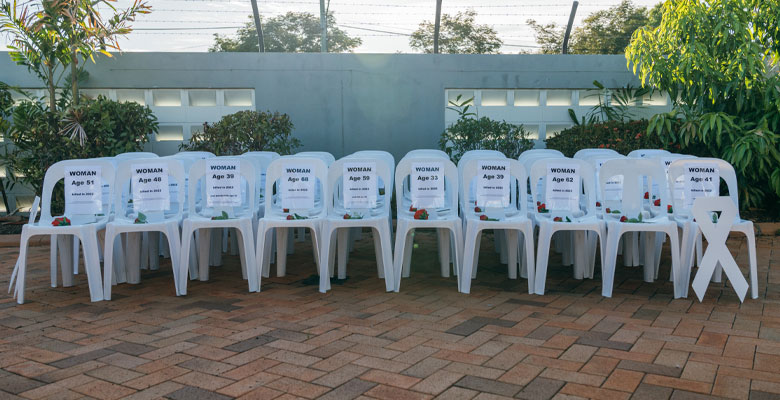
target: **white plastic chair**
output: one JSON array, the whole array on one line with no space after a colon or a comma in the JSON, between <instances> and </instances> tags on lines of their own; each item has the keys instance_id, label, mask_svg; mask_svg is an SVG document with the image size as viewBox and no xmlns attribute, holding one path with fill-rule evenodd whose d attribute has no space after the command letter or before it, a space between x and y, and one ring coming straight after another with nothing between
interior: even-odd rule
<instances>
[{"instance_id":1,"label":"white plastic chair","mask_svg":"<svg viewBox=\"0 0 780 400\"><path fill-rule=\"evenodd\" d=\"M116 236L123 233L157 232L164 234L169 245L174 281L175 293L179 295L179 264L181 248L181 243L179 227L182 220L184 197L184 190L177 190L175 202L172 198L167 209L151 212L144 212L147 217L147 223L137 224L133 222L139 213L129 209L126 198L133 198L132 193L123 193L125 187L130 188L133 175L133 169L141 166L163 165L167 168L169 183L172 179L179 187L184 187L185 175L183 165L179 162L170 158L153 158L149 159L127 159L117 165L116 180L116 187L121 189L114 192L114 205L115 215L113 220L107 224L105 236L104 263L104 300L111 300L113 264L114 242ZM140 280L139 266L127 264L125 272L129 282L136 282ZM169 215L164 214L168 209ZM170 191L170 185L166 189ZM152 255L157 256L153 251Z\"/></svg>"},{"instance_id":2,"label":"white plastic chair","mask_svg":"<svg viewBox=\"0 0 780 400\"><path fill-rule=\"evenodd\" d=\"M36 223L29 223L23 226L20 242L20 247L16 280L16 296L18 304L23 304L26 272L26 264L28 241L32 236L43 235L75 235L83 245L86 271L90 292L91 301L95 302L103 300L102 280L100 271L99 248L97 232L105 228L110 212L110 207L104 201L101 208L89 214L80 214L66 215L71 221L71 226L52 226L51 205L52 192L56 183L65 178L65 170L69 167L99 167L101 171L101 196L103 184L108 185L108 193L112 196L114 187L114 168L111 162L104 160L65 160L52 165L47 171L44 179L43 196L40 221ZM62 263L63 285L69 285L73 278L69 280L64 277L73 275L73 269L69 263ZM56 287L56 264L53 264L52 275L52 284Z\"/></svg>"},{"instance_id":3,"label":"white plastic chair","mask_svg":"<svg viewBox=\"0 0 780 400\"><path fill-rule=\"evenodd\" d=\"M528 268L528 288L529 294L534 293L535 274L533 256L533 225L527 214L526 187L523 183L527 181L526 173L522 165L519 161L503 158L495 157L491 159L483 158L473 158L465 162L462 168L462 182L470 182L480 173L478 169L479 161L489 160L496 161L503 161L509 163L509 177L510 185L513 189L519 181L519 196L511 189L507 187L510 202L508 207L499 210L487 209L483 212L477 213L474 208L467 208L463 210L463 217L465 221L465 240L460 285L460 292L465 293L470 293L472 271L476 271L479 255L479 247L481 231L485 229L504 230L507 236L508 247L508 266L516 272L518 233L522 233L524 237L526 264L533 267ZM484 221L480 219L482 214L499 221Z\"/></svg>"},{"instance_id":4,"label":"white plastic chair","mask_svg":"<svg viewBox=\"0 0 780 400\"><path fill-rule=\"evenodd\" d=\"M335 243L333 233L338 231L338 240L342 250L339 254L338 276L340 280L346 278L346 251L349 229L368 227L373 229L377 267L383 271L387 291L392 291L394 287L392 256L392 226L388 217L390 213L389 195L380 204L377 192L377 207L357 211L345 209L342 197L337 196L339 185L343 190L344 168L345 163L371 163L375 165L376 179L386 182L385 190L392 191L391 168L386 162L379 158L361 157L353 156L340 159L329 167L327 185L330 189L330 197L326 200L327 218L322 222L319 271L320 279L320 292L324 293L331 288L330 278L333 274L333 263L335 255ZM359 219L344 219L346 213L354 214L358 213L363 217Z\"/></svg>"},{"instance_id":5,"label":"white plastic chair","mask_svg":"<svg viewBox=\"0 0 780 400\"><path fill-rule=\"evenodd\" d=\"M195 162L188 172L188 215L183 221L181 255L179 267L179 293L185 296L187 289L187 273L189 264L191 240L194 232L199 231L198 244L198 262L199 266L198 277L201 281L207 281L209 277L209 252L212 246L206 245L210 243L211 229L216 228L234 228L242 238L238 242L243 276L247 279L250 293L260 291L260 284L257 264L253 256L255 252L253 238L253 212L257 199L254 195L255 191L256 172L252 163L245 158L237 157L217 157L215 159L238 162L240 178L246 181L247 189L242 195L241 205L228 210L228 207L207 207L208 188L204 183L200 184L201 179L205 180L208 173L207 167L212 159L201 159ZM196 205L196 191L199 186L202 187L202 208L198 209ZM221 212L228 212L229 219L212 220L212 216L217 216Z\"/></svg>"},{"instance_id":6,"label":"white plastic chair","mask_svg":"<svg viewBox=\"0 0 780 400\"><path fill-rule=\"evenodd\" d=\"M460 270L462 263L462 224L458 214L458 184L457 167L447 158L438 156L434 157L419 157L406 155L400 162L396 169L395 180L397 211L397 221L394 257L394 277L396 281L395 288L396 293L400 290L401 275L407 276L410 269L411 255L413 247L413 238L411 234L415 228L433 228L447 231L449 235L441 235L439 243L439 252L450 253L450 231L454 237L455 247L455 269ZM412 218L414 213L409 211L409 204L402 200L406 198L404 181L410 177L413 163L440 163L443 168L445 199L444 207L437 209L433 208L427 209L430 218L426 220L420 220ZM460 273L458 273L458 287L460 287ZM448 259L441 262L448 264Z\"/></svg>"},{"instance_id":7,"label":"white plastic chair","mask_svg":"<svg viewBox=\"0 0 780 400\"><path fill-rule=\"evenodd\" d=\"M39 196L35 196L32 206L31 206L28 220L28 224L33 224L37 217L41 200ZM17 255L17 261L12 272L11 278L9 280L9 286L8 291L10 294L12 286L14 290L13 296L16 297L16 286L14 285L19 268L19 258ZM56 279L54 279L53 283L56 287ZM52 245L56 245L53 242ZM56 265L55 270L56 272Z\"/></svg>"},{"instance_id":8,"label":"white plastic chair","mask_svg":"<svg viewBox=\"0 0 780 400\"><path fill-rule=\"evenodd\" d=\"M302 151L304 152L299 152L293 155L295 157L304 157L317 158L321 160L328 166L335 162L335 157L330 153L322 151Z\"/></svg>"},{"instance_id":9,"label":"white plastic chair","mask_svg":"<svg viewBox=\"0 0 780 400\"><path fill-rule=\"evenodd\" d=\"M114 155L114 159L118 161L123 161L129 159L143 159L156 158L160 157L155 153L149 152L125 152L127 153L122 153L115 156Z\"/></svg>"},{"instance_id":10,"label":"white plastic chair","mask_svg":"<svg viewBox=\"0 0 780 400\"><path fill-rule=\"evenodd\" d=\"M611 297L614 280L618 247L620 239L625 232L659 232L667 234L671 240L672 270L670 275L674 277L675 299L681 296L679 276L680 266L680 258L677 225L664 214L655 216L645 210L643 203L644 192L643 187L643 178L647 177L650 183L659 182L660 199L662 204L669 204L670 198L668 187L665 183L666 175L662 164L656 160L650 159L616 159L607 161L602 165L599 176L599 188L603 194L608 180L612 177L618 175L623 175L623 191L620 202L617 206L620 214L603 214L607 227L608 235L605 262L602 266L602 296ZM655 272L654 263L645 262L644 269L644 280L651 283L655 278ZM655 239L654 235L645 234L645 248L651 247ZM619 220L623 215L627 218L637 218L642 215L642 222L620 222Z\"/></svg>"},{"instance_id":11,"label":"white plastic chair","mask_svg":"<svg viewBox=\"0 0 780 400\"><path fill-rule=\"evenodd\" d=\"M552 149L530 149L523 152L519 155L518 159L523 165L525 159L529 157L542 155L547 157L556 158L563 158L566 156L558 150Z\"/></svg>"},{"instance_id":12,"label":"white plastic chair","mask_svg":"<svg viewBox=\"0 0 780 400\"><path fill-rule=\"evenodd\" d=\"M617 156L621 154L612 149L604 148L590 148L584 149L579 150L574 154L573 158L578 159L585 159L592 156L601 155L607 156L608 155L615 155Z\"/></svg>"},{"instance_id":13,"label":"white plastic chair","mask_svg":"<svg viewBox=\"0 0 780 400\"><path fill-rule=\"evenodd\" d=\"M287 203L281 194L282 188L282 179L285 168L297 167L305 167L310 169L314 179L313 185L314 197L318 190L324 200L330 197L330 189L327 184L328 168L325 162L320 157L284 156L271 162L266 173L266 184L265 193L273 193L274 185L277 185L276 201L268 199L265 203L264 217L259 220L256 240L256 260L264 277L269 275L272 239L269 233L276 231L276 258L277 276L286 276L286 259L287 253L288 229L302 228L311 230L312 246L315 262L319 265L320 261L319 250L319 239L322 223L327 216L327 210L323 202L317 203L311 208L297 208ZM306 219L286 219L290 215L297 214ZM285 213L284 209L290 210Z\"/></svg>"},{"instance_id":14,"label":"white plastic chair","mask_svg":"<svg viewBox=\"0 0 780 400\"><path fill-rule=\"evenodd\" d=\"M581 182L577 190L579 197L575 207L555 209L548 198L546 202L549 207L549 213L540 213L536 207L533 208L534 220L539 229L538 238L538 246L536 256L536 281L534 287L536 294L543 295L545 290L550 245L553 234L559 231L574 231L574 237L573 243L574 251L573 259L574 269L573 274L575 279L586 277L591 265L595 263L595 252L588 252L585 244L586 232L595 232L598 237L601 248L601 258L603 266L606 232L605 223L597 217L595 203L595 172L589 163L580 159L556 158L536 161L531 167L530 173L533 198L541 198L539 185L532 183L541 180L546 181L550 166L554 165L564 167L576 168ZM553 220L558 216L564 220L559 223ZM570 222L564 221L568 217Z\"/></svg>"},{"instance_id":15,"label":"white plastic chair","mask_svg":"<svg viewBox=\"0 0 780 400\"><path fill-rule=\"evenodd\" d=\"M411 157L412 158L419 158L423 157L430 158L430 157L437 158L444 158L450 160L449 155L445 152L440 150L434 149L416 149L412 150L405 154L403 158Z\"/></svg>"},{"instance_id":16,"label":"white plastic chair","mask_svg":"<svg viewBox=\"0 0 780 400\"><path fill-rule=\"evenodd\" d=\"M735 171L731 164L721 159L713 158L697 158L695 159L679 159L672 162L669 168L669 180L670 184L686 174L686 166L693 164L713 164L717 166L720 177L725 182L728 189L728 196L735 205L737 210L730 231L743 233L747 237L751 297L755 300L758 296L757 269L757 258L755 240L754 225L752 221L741 219L739 212L738 186ZM694 255L694 249L695 241L701 240L701 230L698 223L693 220L690 208L685 208L685 200L675 198L673 209L673 218L683 229L683 242L681 254L682 264L680 273L682 290L682 296L687 297ZM719 265L713 273L713 281L721 282L722 269Z\"/></svg>"},{"instance_id":17,"label":"white plastic chair","mask_svg":"<svg viewBox=\"0 0 780 400\"><path fill-rule=\"evenodd\" d=\"M651 158L663 156L672 154L668 151L663 149L638 149L630 152L626 157L633 158Z\"/></svg>"}]
</instances>

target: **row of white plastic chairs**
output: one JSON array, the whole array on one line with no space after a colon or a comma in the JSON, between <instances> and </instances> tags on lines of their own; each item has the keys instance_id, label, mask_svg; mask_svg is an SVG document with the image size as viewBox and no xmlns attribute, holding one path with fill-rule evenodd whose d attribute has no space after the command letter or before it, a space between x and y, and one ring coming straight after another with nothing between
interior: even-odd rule
<instances>
[{"instance_id":1,"label":"row of white plastic chairs","mask_svg":"<svg viewBox=\"0 0 780 400\"><path fill-rule=\"evenodd\" d=\"M26 226L22 238L16 290L18 302L23 302L26 239L35 234L76 234L85 247L85 263L93 301L110 298L111 285L117 281L111 274L122 273L113 252L114 246L105 246L103 285L98 285L100 277L97 231L106 228L106 243L112 243L119 232L161 231L168 237L177 294L187 294L187 276L208 280L209 251L214 252L209 228L235 228L244 277L251 291L259 291L261 276L269 276L269 266L274 253L272 232L276 232L277 273L283 276L289 229L308 228L311 232L322 293L330 289L330 277L334 275L335 236L338 232L339 258L338 277L345 278L350 237L366 226L373 229L376 248L378 275L385 278L386 289L399 291L401 277L409 275L414 228L436 228L443 276L449 275L449 261L453 261L460 291L467 293L476 270L481 230L488 229L496 231L496 245L508 267L509 278L516 278L520 262L520 275L528 278L529 293L544 294L549 248L555 232L570 232L555 235L565 265L575 265L574 278L593 277L597 238L600 247L604 296L611 296L620 239L624 237L624 262L645 265L645 281L657 278L663 234L671 237L672 271L676 297L686 296L696 239L700 235L687 210L671 195L686 163L695 158L656 150L642 150L624 157L608 149L586 149L569 159L554 150L530 150L513 161L494 151L472 151L463 155L457 167L450 162L446 154L437 150L416 150L407 154L397 166L389 153L378 151L359 152L337 161L328 153L310 152L280 158L272 153L250 153L237 158L246 192L255 196L244 196L242 207L228 219L212 219L214 210L203 205L203 184L186 186L185 168L190 182L204 181L207 154L185 154L173 155L169 175L188 192L177 191L175 203L188 205L154 223L133 224L135 213L123 211L127 204L127 190L131 167L142 159L116 162L134 156L118 157L113 164L100 159L89 162L103 162L104 180L113 192L112 167L116 164L116 181L123 189L114 194L114 214L108 206L97 222L52 228L49 206L53 182L62 179L67 163L82 165L86 160L63 161L47 172L41 221ZM375 207L361 212L359 219L346 218L341 198L344 162L375 163L380 189ZM298 210L304 219L287 211L273 190L286 165L311 165L317 180L317 201L311 210ZM478 162L508 161L511 176L510 205L482 210L474 203ZM428 163L443 166L444 203L428 209L428 219L415 219L415 206L409 179L413 166ZM582 180L575 208L545 210L534 203L543 204L547 165L574 166ZM757 297L754 237L751 222L739 220L733 225L749 237L752 296ZM722 160L695 159L716 164L734 202L738 204L734 169ZM391 254L392 226L389 206L393 185L396 189L397 219L395 250ZM614 176L622 176L622 195L615 200L606 195L606 187ZM642 223L621 223L618 217L644 214ZM637 246L637 238L623 233L648 232L641 237L644 246ZM198 230L198 255L193 254L192 235ZM660 207L643 199L645 191L658 199ZM677 226L683 227L683 246L679 248ZM259 175L265 184L256 189L255 181ZM669 215L665 206L674 204L673 213ZM606 213L609 206L622 214ZM538 236L538 246L534 246L535 231ZM526 190L529 177L531 194Z\"/></svg>"}]
</instances>

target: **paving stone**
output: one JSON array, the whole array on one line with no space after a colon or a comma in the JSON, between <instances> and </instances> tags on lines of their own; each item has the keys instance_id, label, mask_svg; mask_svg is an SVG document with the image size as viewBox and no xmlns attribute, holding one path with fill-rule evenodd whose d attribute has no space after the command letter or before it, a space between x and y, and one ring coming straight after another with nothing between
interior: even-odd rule
<instances>
[{"instance_id":1,"label":"paving stone","mask_svg":"<svg viewBox=\"0 0 780 400\"><path fill-rule=\"evenodd\" d=\"M479 330L487 325L493 325L503 327L510 327L515 326L516 322L493 318L481 317L472 317L472 318L446 331L446 333L454 334L464 336L468 336Z\"/></svg>"},{"instance_id":2,"label":"paving stone","mask_svg":"<svg viewBox=\"0 0 780 400\"><path fill-rule=\"evenodd\" d=\"M229 400L231 397L194 387L190 386L185 386L177 390L166 395L165 397L174 400Z\"/></svg>"},{"instance_id":3,"label":"paving stone","mask_svg":"<svg viewBox=\"0 0 780 400\"><path fill-rule=\"evenodd\" d=\"M618 365L619 369L633 370L650 374L663 375L676 378L681 376L683 370L680 368L666 366L655 364L644 363L631 360L622 360Z\"/></svg>"},{"instance_id":4,"label":"paving stone","mask_svg":"<svg viewBox=\"0 0 780 400\"><path fill-rule=\"evenodd\" d=\"M638 386L636 390L631 397L632 400L657 400L668 399L672 396L673 389L654 385L646 384L643 383Z\"/></svg>"},{"instance_id":5,"label":"paving stone","mask_svg":"<svg viewBox=\"0 0 780 400\"><path fill-rule=\"evenodd\" d=\"M482 392L491 393L504 396L511 397L517 393L523 388L520 386L511 384L473 376L466 375L454 384L457 386Z\"/></svg>"},{"instance_id":6,"label":"paving stone","mask_svg":"<svg viewBox=\"0 0 780 400\"><path fill-rule=\"evenodd\" d=\"M45 385L45 383L25 377L10 373L0 378L0 390L13 394L18 394Z\"/></svg>"},{"instance_id":7,"label":"paving stone","mask_svg":"<svg viewBox=\"0 0 780 400\"><path fill-rule=\"evenodd\" d=\"M353 378L340 386L320 397L321 400L347 400L356 398L377 385L376 383L365 381L357 378Z\"/></svg>"},{"instance_id":8,"label":"paving stone","mask_svg":"<svg viewBox=\"0 0 780 400\"><path fill-rule=\"evenodd\" d=\"M155 347L140 344L124 342L107 348L107 350L124 353L127 354L137 356L153 351L158 349Z\"/></svg>"},{"instance_id":9,"label":"paving stone","mask_svg":"<svg viewBox=\"0 0 780 400\"><path fill-rule=\"evenodd\" d=\"M530 400L545 400L550 399L565 385L564 381L555 380L541 377L537 377L522 389L515 397Z\"/></svg>"},{"instance_id":10,"label":"paving stone","mask_svg":"<svg viewBox=\"0 0 780 400\"><path fill-rule=\"evenodd\" d=\"M66 368L70 367L87 362L88 361L94 360L114 354L116 352L106 349L99 349L76 356L70 357L52 363L49 365L59 368Z\"/></svg>"},{"instance_id":11,"label":"paving stone","mask_svg":"<svg viewBox=\"0 0 780 400\"><path fill-rule=\"evenodd\" d=\"M268 343L278 340L277 338L269 336L263 335L259 335L259 336L244 340L224 347L222 348L229 351L239 352L243 352L259 346L262 346Z\"/></svg>"}]
</instances>

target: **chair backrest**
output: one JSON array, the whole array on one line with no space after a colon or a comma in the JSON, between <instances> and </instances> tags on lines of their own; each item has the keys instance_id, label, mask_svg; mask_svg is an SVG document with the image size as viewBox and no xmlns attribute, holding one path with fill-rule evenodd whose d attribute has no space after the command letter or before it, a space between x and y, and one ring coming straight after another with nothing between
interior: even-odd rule
<instances>
[{"instance_id":1,"label":"chair backrest","mask_svg":"<svg viewBox=\"0 0 780 400\"><path fill-rule=\"evenodd\" d=\"M306 157L298 155L292 156L283 156L271 162L268 167L266 174L266 182L265 193L274 193L274 185L277 185L275 202L269 197L265 202L265 216L284 216L283 208L289 208L291 212L307 214L307 217L325 217L328 209L324 204L316 205L315 194L319 191L324 199L329 199L328 167L321 157ZM294 193L295 185L311 185L301 188L297 191L305 195L307 204L310 195L312 206L299 208L295 206L295 200L290 201L285 192ZM286 207L286 201L294 204L292 206ZM297 180L290 184L291 179ZM308 178L304 182L302 178Z\"/></svg>"},{"instance_id":2,"label":"chair backrest","mask_svg":"<svg viewBox=\"0 0 780 400\"><path fill-rule=\"evenodd\" d=\"M469 180L464 180L464 168L466 164L472 160L485 159L506 159L506 156L501 152L493 150L470 150L463 154L457 164L459 181L459 198L462 204L470 200L474 197L475 183L476 179L473 177ZM468 189L468 196L466 196L466 192Z\"/></svg>"},{"instance_id":3,"label":"chair backrest","mask_svg":"<svg viewBox=\"0 0 780 400\"><path fill-rule=\"evenodd\" d=\"M110 199L113 195L114 187L115 169L113 163L107 160L90 159L82 160L62 160L49 167L45 174L42 195L42 203L40 224L49 224L53 219L51 213L51 200L54 187L61 180L67 180L66 173L70 174L74 186L79 182L78 187L94 187L95 191L83 192L70 197L74 200L81 198L85 200L84 204L96 196L100 197L100 205L95 204L87 206L76 206L74 211L68 208L68 192L71 188L66 184L66 206L65 215L75 223L96 221L101 222L107 221L110 213L110 201L106 201L102 197L106 192ZM96 169L100 169L99 176L91 175ZM89 180L97 181L94 185L87 182Z\"/></svg>"},{"instance_id":4,"label":"chair backrest","mask_svg":"<svg viewBox=\"0 0 780 400\"><path fill-rule=\"evenodd\" d=\"M114 157L118 161L129 159L143 159L156 158L160 157L157 154L149 152L128 152L119 154Z\"/></svg>"},{"instance_id":5,"label":"chair backrest","mask_svg":"<svg viewBox=\"0 0 780 400\"><path fill-rule=\"evenodd\" d=\"M335 157L330 153L322 151L305 151L297 153L292 156L299 157L307 157L318 158L322 160L326 165L326 166L330 166L335 161Z\"/></svg>"},{"instance_id":6,"label":"chair backrest","mask_svg":"<svg viewBox=\"0 0 780 400\"><path fill-rule=\"evenodd\" d=\"M519 157L518 156L518 161L524 164L524 160L528 157L532 156L543 155L550 157L562 158L565 157L563 153L557 150L553 149L530 149L521 153Z\"/></svg>"},{"instance_id":7,"label":"chair backrest","mask_svg":"<svg viewBox=\"0 0 780 400\"><path fill-rule=\"evenodd\" d=\"M673 207L674 217L691 217L691 209L694 199L700 197L720 197L719 190L721 182L714 182L716 176L725 181L728 191L728 195L739 210L738 185L734 167L725 160L714 158L682 158L673 161L669 167L668 174L669 185L673 185L680 178L684 179L681 198L675 198ZM695 182L693 180L712 177L713 182ZM739 218L739 211L736 216Z\"/></svg>"},{"instance_id":8,"label":"chair backrest","mask_svg":"<svg viewBox=\"0 0 780 400\"><path fill-rule=\"evenodd\" d=\"M376 202L375 207L359 207L359 209L364 210L371 208L381 208L381 215L387 215L390 211L390 206L389 195L392 191L391 167L382 158L365 156L366 157L349 156L340 159L333 163L328 169L327 185L329 189L329 196L326 201L326 209L329 214L335 209L333 208L345 209L344 200L344 194L339 195L340 191L347 190L347 184L344 180L354 176L358 178L362 175L368 176L370 175L347 171L345 175L345 169L349 168L354 169L369 165L373 166L373 174L375 174L375 180L376 186L373 193L366 195L375 196ZM380 179L387 183L385 187L385 201L379 203L380 196L378 192Z\"/></svg>"},{"instance_id":9,"label":"chair backrest","mask_svg":"<svg viewBox=\"0 0 780 400\"><path fill-rule=\"evenodd\" d=\"M402 158L413 157L418 158L422 157L427 158L444 158L449 159L449 156L443 151L435 149L418 149L410 151Z\"/></svg>"},{"instance_id":10,"label":"chair backrest","mask_svg":"<svg viewBox=\"0 0 780 400\"><path fill-rule=\"evenodd\" d=\"M384 162L388 167L390 171L390 179L387 183L380 177L379 187L383 189L387 200L389 201L393 193L392 188L393 186L395 169L396 165L394 156L388 152L380 150L362 150L354 153L346 157L365 157L378 159ZM388 185L391 190L386 190Z\"/></svg>"},{"instance_id":11,"label":"chair backrest","mask_svg":"<svg viewBox=\"0 0 780 400\"><path fill-rule=\"evenodd\" d=\"M181 151L172 155L174 157L192 157L198 159L212 158L216 156L213 153L205 151Z\"/></svg>"},{"instance_id":12,"label":"chair backrest","mask_svg":"<svg viewBox=\"0 0 780 400\"><path fill-rule=\"evenodd\" d=\"M186 191L177 189L185 187L185 174L183 164L178 160L168 157L160 158L138 159L127 159L120 162L117 166L115 182L114 207L116 220L131 220L133 214L139 211L150 216L160 216L149 220L149 222L158 222L163 219L178 220L182 218L183 209L180 205L184 204ZM148 212L143 205L139 206L132 190L155 189L155 182L148 182L145 186L133 187L141 185L138 181L142 179L149 179L162 178L162 172L167 169L167 176L168 184L160 189L167 190L168 195L157 196L157 201L149 201L152 212ZM160 205L165 203L164 197L168 198L168 206L162 205L161 209L157 209ZM127 199L134 199L131 211ZM171 211L166 218L165 211ZM159 182L166 183L161 179Z\"/></svg>"},{"instance_id":13,"label":"chair backrest","mask_svg":"<svg viewBox=\"0 0 780 400\"><path fill-rule=\"evenodd\" d=\"M491 158L472 158L463 164L461 170L463 183L476 181L475 199L477 197L478 206L482 206L479 201L480 190L479 186L488 186L492 188L482 190L484 195L499 200L498 196L507 196L509 201L504 210L509 211L520 211L524 217L527 213L527 187L526 183L528 178L525 168L519 161L502 157L495 157ZM464 212L474 214L474 207L466 207ZM508 170L501 169L504 163L508 164ZM480 179L484 179L484 185L480 185ZM519 194L513 188L520 187ZM502 208L500 207L488 207L492 208Z\"/></svg>"},{"instance_id":14,"label":"chair backrest","mask_svg":"<svg viewBox=\"0 0 780 400\"><path fill-rule=\"evenodd\" d=\"M254 212L257 201L257 196L251 195L255 193L256 173L253 163L245 158L230 156L226 157L216 157L197 160L190 168L188 172L187 202L190 215L199 211L203 216L214 216L225 210L231 218ZM200 186L203 199L201 199L202 207L198 209L196 199L196 192ZM214 191L210 190L208 183L210 178L214 184ZM242 178L246 183L247 191L243 190ZM228 186L225 188L216 188L216 186ZM236 199L236 191L238 191L238 199ZM239 171L235 173L236 166ZM210 200L213 205L208 205Z\"/></svg>"},{"instance_id":15,"label":"chair backrest","mask_svg":"<svg viewBox=\"0 0 780 400\"><path fill-rule=\"evenodd\" d=\"M573 157L577 159L584 159L591 156L596 155L619 155L619 153L613 149L601 148L590 148L586 149L582 149L577 151Z\"/></svg>"},{"instance_id":16,"label":"chair backrest","mask_svg":"<svg viewBox=\"0 0 780 400\"><path fill-rule=\"evenodd\" d=\"M564 213L583 212L585 217L595 215L595 172L590 163L580 159L558 158L544 158L533 163L530 169L531 191L534 199L543 199L551 215ZM547 179L564 179L563 183L568 182L569 187L560 192L557 199L549 198L539 191L558 190L556 186L548 184ZM563 207L558 207L556 203L569 204ZM538 214L538 210L534 206L534 212ZM543 185L536 184L541 180ZM579 176L579 186L576 181ZM569 182L567 178L574 178ZM570 202L564 199L571 199Z\"/></svg>"},{"instance_id":17,"label":"chair backrest","mask_svg":"<svg viewBox=\"0 0 780 400\"><path fill-rule=\"evenodd\" d=\"M667 183L669 186L670 194L674 201L682 199L682 194L684 182L682 177L679 177L674 183L669 180L669 168L673 161L680 159L696 159L696 156L682 154L670 153L668 154L663 154L652 157L658 160L662 163L667 174ZM657 196L657 184L654 184L653 193Z\"/></svg>"},{"instance_id":18,"label":"chair backrest","mask_svg":"<svg viewBox=\"0 0 780 400\"><path fill-rule=\"evenodd\" d=\"M406 189L404 182L407 178L412 180L412 175L429 178L434 175L438 178L439 174L444 176L444 204L440 207L427 207L423 206L417 208L446 209L445 215L449 217L458 215L458 175L457 168L448 158L438 157L410 157L408 155L401 160L396 168L395 178L397 211L400 213L405 206L403 199ZM433 168L440 168L440 171L424 171ZM419 171L413 171L413 167L417 167Z\"/></svg>"},{"instance_id":19,"label":"chair backrest","mask_svg":"<svg viewBox=\"0 0 780 400\"><path fill-rule=\"evenodd\" d=\"M660 204L670 204L670 196L666 179L666 173L661 162L653 158L641 159L620 158L606 161L601 167L599 175L599 190L603 196L608 182L613 176L623 175L623 190L619 201L616 205L623 215L632 218L638 215L644 209L643 205L645 189L645 176L649 184L658 184Z\"/></svg>"},{"instance_id":20,"label":"chair backrest","mask_svg":"<svg viewBox=\"0 0 780 400\"><path fill-rule=\"evenodd\" d=\"M669 151L661 149L640 149L631 151L628 155L629 158L645 158L661 156L666 155L670 155L671 153Z\"/></svg>"},{"instance_id":21,"label":"chair backrest","mask_svg":"<svg viewBox=\"0 0 780 400\"><path fill-rule=\"evenodd\" d=\"M600 190L596 189L596 200L603 203L605 207L613 207L611 203L619 201L621 194L622 196L623 180L622 174L618 176L613 176L608 182L604 193ZM627 157L619 154L617 155L612 154L606 155L592 155L585 158L585 161L589 162L594 169L596 184L599 185L599 175L601 167L606 161L614 159L622 159Z\"/></svg>"},{"instance_id":22,"label":"chair backrest","mask_svg":"<svg viewBox=\"0 0 780 400\"><path fill-rule=\"evenodd\" d=\"M260 197L264 195L265 182L266 180L266 171L270 163L281 156L277 153L268 151L252 151L244 153L240 156L249 159L254 165L259 178L256 187L256 196L261 204L265 199Z\"/></svg>"}]
</instances>

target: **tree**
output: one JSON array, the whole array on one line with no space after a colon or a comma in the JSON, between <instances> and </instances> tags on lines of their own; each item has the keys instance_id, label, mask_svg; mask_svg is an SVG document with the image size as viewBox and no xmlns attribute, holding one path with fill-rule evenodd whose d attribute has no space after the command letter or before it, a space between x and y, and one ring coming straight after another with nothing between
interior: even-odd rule
<instances>
[{"instance_id":1,"label":"tree","mask_svg":"<svg viewBox=\"0 0 780 400\"><path fill-rule=\"evenodd\" d=\"M488 25L480 25L475 23L476 11L468 10L464 12L459 12L454 16L446 14L442 15L440 26L439 43L439 52L455 54L498 54L503 43L495 30ZM410 37L409 44L413 49L427 53L433 53L434 23L429 21L424 21Z\"/></svg>"},{"instance_id":2,"label":"tree","mask_svg":"<svg viewBox=\"0 0 780 400\"><path fill-rule=\"evenodd\" d=\"M285 14L262 21L265 52L319 52L321 31L319 18L312 13L302 12L289 12ZM215 34L214 43L208 51L215 52L257 52L259 47L257 33L254 22L250 22L238 30L236 37L222 36ZM327 38L329 52L350 52L363 43L360 38L352 37L346 32L337 27L335 18L332 13L328 13L327 18L328 34Z\"/></svg>"},{"instance_id":3,"label":"tree","mask_svg":"<svg viewBox=\"0 0 780 400\"><path fill-rule=\"evenodd\" d=\"M111 57L108 49L120 50L117 38L130 32L129 23L135 20L135 15L149 13L150 6L141 0L134 0L128 8L117 13L113 3L117 0L43 0L39 3L31 1L19 6L14 2L3 0L0 4L0 31L11 34L10 56L13 61L33 72L46 84L49 94L49 110L56 111L55 93L61 78L60 68L70 67L70 88L74 106L78 104L78 82L84 68L84 63L80 64L79 60L94 59L94 53L99 52ZM106 20L97 8L105 7L116 13Z\"/></svg>"},{"instance_id":4,"label":"tree","mask_svg":"<svg viewBox=\"0 0 780 400\"><path fill-rule=\"evenodd\" d=\"M743 205L755 206L762 203L769 209L775 209L780 191L780 79L777 72L780 59L780 0L711 0L705 3L698 0L668 0L663 6L660 26L640 28L635 32L625 54L630 66L644 84L668 93L674 104L673 111L652 117L648 128L650 132L679 143L685 152L722 158L734 165L737 172Z\"/></svg>"},{"instance_id":5,"label":"tree","mask_svg":"<svg viewBox=\"0 0 780 400\"><path fill-rule=\"evenodd\" d=\"M660 6L659 4L650 11L643 7L637 7L629 0L623 0L621 3L608 9L595 12L584 19L584 25L574 29L570 38L569 53L574 54L622 54L629 43L632 34L637 28L648 25L655 26L659 23L657 10ZM537 43L541 44L541 52L545 54L561 54L562 44L565 27L553 23L541 25L534 20L527 20L528 24L535 30Z\"/></svg>"}]
</instances>

